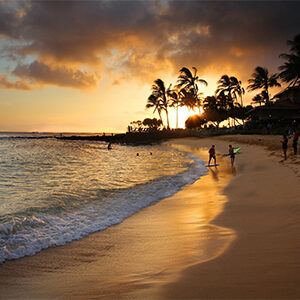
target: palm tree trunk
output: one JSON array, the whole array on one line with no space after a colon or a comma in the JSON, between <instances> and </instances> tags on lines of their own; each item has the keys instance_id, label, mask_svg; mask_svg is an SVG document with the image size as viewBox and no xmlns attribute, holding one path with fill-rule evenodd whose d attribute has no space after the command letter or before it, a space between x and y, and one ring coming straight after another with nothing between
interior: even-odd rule
<instances>
[{"instance_id":1,"label":"palm tree trunk","mask_svg":"<svg viewBox=\"0 0 300 300\"><path fill-rule=\"evenodd\" d=\"M162 123L162 127L163 125L163 121L160 110L159 113L158 111L159 117Z\"/></svg>"},{"instance_id":2,"label":"palm tree trunk","mask_svg":"<svg viewBox=\"0 0 300 300\"><path fill-rule=\"evenodd\" d=\"M170 129L169 123L168 110L166 109L165 108L167 120L167 129Z\"/></svg>"},{"instance_id":3,"label":"palm tree trunk","mask_svg":"<svg viewBox=\"0 0 300 300\"><path fill-rule=\"evenodd\" d=\"M266 97L266 104L269 104L269 100L270 102L269 97L268 87L266 84L265 88L266 94L267 99Z\"/></svg>"},{"instance_id":4,"label":"palm tree trunk","mask_svg":"<svg viewBox=\"0 0 300 300\"><path fill-rule=\"evenodd\" d=\"M176 111L176 127L178 130L178 106L177 104Z\"/></svg>"}]
</instances>

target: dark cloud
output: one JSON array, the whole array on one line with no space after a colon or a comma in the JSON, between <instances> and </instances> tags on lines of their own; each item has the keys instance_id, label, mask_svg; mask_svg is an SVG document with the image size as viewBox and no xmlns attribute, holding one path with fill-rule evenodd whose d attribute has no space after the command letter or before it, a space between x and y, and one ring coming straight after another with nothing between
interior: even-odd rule
<instances>
[{"instance_id":1,"label":"dark cloud","mask_svg":"<svg viewBox=\"0 0 300 300\"><path fill-rule=\"evenodd\" d=\"M48 84L64 87L83 88L81 89L92 87L96 85L97 79L95 75L87 72L83 72L79 70L74 70L69 68L63 67L51 66L41 62L36 61L28 65L21 65L17 66L13 72L13 75L17 76L25 80L40 84Z\"/></svg>"},{"instance_id":2,"label":"dark cloud","mask_svg":"<svg viewBox=\"0 0 300 300\"><path fill-rule=\"evenodd\" d=\"M254 68L257 64L264 63L271 56L279 57L280 51L286 50L286 40L291 38L298 33L300 26L300 18L298 17L300 6L300 2L273 1L241 1L195 2L191 1L184 5L179 1L170 2L170 10L166 13L170 24L177 24L177 26L182 26L187 22L189 28L194 29L190 32L181 30L182 33L178 44L181 50L173 55L171 59L179 67L184 64L185 58L191 66L193 62L202 68L213 67L220 70L225 64L231 64L240 72L247 67L250 73L249 68ZM196 34L195 29L197 26L207 26L208 30L208 35Z\"/></svg>"},{"instance_id":3,"label":"dark cloud","mask_svg":"<svg viewBox=\"0 0 300 300\"><path fill-rule=\"evenodd\" d=\"M120 78L132 77L152 81L155 75L168 70L177 73L182 66L195 66L202 72L212 70L221 76L229 66L245 80L258 64L276 70L280 53L287 50L286 41L299 33L300 23L299 13L300 9L300 1L190 1L23 1L11 3L7 1L0 2L0 38L20 41L19 47L15 47L15 54L24 59L30 55L36 56L38 61L31 64L17 67L14 74L24 79L33 79L40 82L62 86L83 87L96 84L97 79L91 75L80 71L84 65L101 70L116 70ZM73 70L77 66L77 72Z\"/></svg>"},{"instance_id":4,"label":"dark cloud","mask_svg":"<svg viewBox=\"0 0 300 300\"><path fill-rule=\"evenodd\" d=\"M20 20L20 12L11 2L5 1L0 1L0 38L2 35L13 38L17 38L18 37L17 32L18 25Z\"/></svg>"}]
</instances>

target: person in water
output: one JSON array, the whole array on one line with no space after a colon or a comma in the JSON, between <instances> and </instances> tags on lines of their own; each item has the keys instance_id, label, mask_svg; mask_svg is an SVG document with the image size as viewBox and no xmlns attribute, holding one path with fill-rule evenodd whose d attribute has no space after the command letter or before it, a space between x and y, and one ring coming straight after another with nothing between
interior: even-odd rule
<instances>
[{"instance_id":1,"label":"person in water","mask_svg":"<svg viewBox=\"0 0 300 300\"><path fill-rule=\"evenodd\" d=\"M294 128L292 136L293 140L292 146L294 150L294 155L297 155L297 151L298 137L299 137L298 133Z\"/></svg>"},{"instance_id":2,"label":"person in water","mask_svg":"<svg viewBox=\"0 0 300 300\"><path fill-rule=\"evenodd\" d=\"M215 145L211 145L213 146L209 149L209 159L208 164L209 166L212 158L213 158L216 165L215 147Z\"/></svg>"},{"instance_id":3,"label":"person in water","mask_svg":"<svg viewBox=\"0 0 300 300\"><path fill-rule=\"evenodd\" d=\"M283 135L283 137L281 141L282 145L283 152L284 156L284 160L287 160L287 153L288 143L288 139L286 135Z\"/></svg>"},{"instance_id":4,"label":"person in water","mask_svg":"<svg viewBox=\"0 0 300 300\"><path fill-rule=\"evenodd\" d=\"M229 153L228 151L228 156L230 156L231 161L231 165L233 168L234 164L235 156L234 149L231 144L230 146L229 144L229 150L228 148Z\"/></svg>"},{"instance_id":5,"label":"person in water","mask_svg":"<svg viewBox=\"0 0 300 300\"><path fill-rule=\"evenodd\" d=\"M109 142L107 149L110 150L112 149L111 142Z\"/></svg>"}]
</instances>

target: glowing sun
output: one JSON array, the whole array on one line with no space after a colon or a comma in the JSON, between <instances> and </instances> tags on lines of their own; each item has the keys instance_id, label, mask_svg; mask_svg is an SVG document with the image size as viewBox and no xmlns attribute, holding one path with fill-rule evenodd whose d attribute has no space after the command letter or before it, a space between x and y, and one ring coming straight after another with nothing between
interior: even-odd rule
<instances>
[{"instance_id":1,"label":"glowing sun","mask_svg":"<svg viewBox=\"0 0 300 300\"><path fill-rule=\"evenodd\" d=\"M185 122L187 118L196 114L199 114L199 111L197 107L194 112L193 110L186 108L188 107L180 107L178 110L178 127L181 128L185 128ZM200 112L202 115L203 111L202 106L200 109Z\"/></svg>"}]
</instances>

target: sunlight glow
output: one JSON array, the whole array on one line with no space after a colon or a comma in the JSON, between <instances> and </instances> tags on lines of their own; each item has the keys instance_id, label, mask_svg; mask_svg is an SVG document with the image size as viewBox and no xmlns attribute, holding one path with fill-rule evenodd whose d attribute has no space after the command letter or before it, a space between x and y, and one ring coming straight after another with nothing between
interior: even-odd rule
<instances>
[{"instance_id":1,"label":"sunlight glow","mask_svg":"<svg viewBox=\"0 0 300 300\"><path fill-rule=\"evenodd\" d=\"M185 122L187 118L191 116L199 113L197 108L194 112L193 110L186 108L188 107L180 107L178 111L178 127L181 128L185 128ZM202 108L200 110L202 114L203 110L201 111Z\"/></svg>"}]
</instances>

